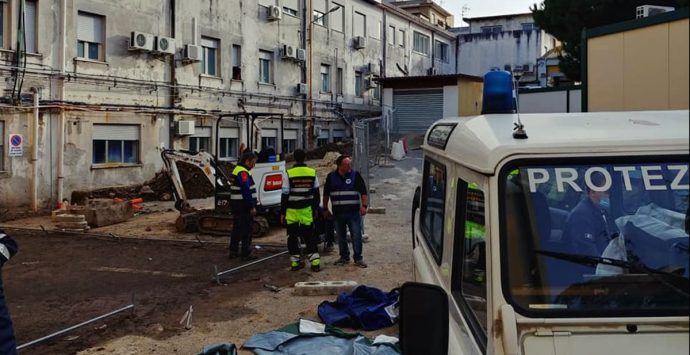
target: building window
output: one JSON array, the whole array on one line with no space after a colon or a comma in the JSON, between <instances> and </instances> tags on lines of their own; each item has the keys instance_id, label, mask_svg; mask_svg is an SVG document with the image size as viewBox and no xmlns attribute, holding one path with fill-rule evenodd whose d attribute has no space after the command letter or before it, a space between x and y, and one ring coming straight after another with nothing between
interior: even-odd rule
<instances>
[{"instance_id":1,"label":"building window","mask_svg":"<svg viewBox=\"0 0 690 355\"><path fill-rule=\"evenodd\" d=\"M7 10L7 2L3 1L0 1L0 48L4 48L6 47L5 42L5 28L6 26L5 21Z\"/></svg>"},{"instance_id":2,"label":"building window","mask_svg":"<svg viewBox=\"0 0 690 355\"><path fill-rule=\"evenodd\" d=\"M241 69L241 46L239 45L233 45L232 48L232 79L235 80L242 80Z\"/></svg>"},{"instance_id":3,"label":"building window","mask_svg":"<svg viewBox=\"0 0 690 355\"><path fill-rule=\"evenodd\" d=\"M357 12L354 13L353 22L353 36L355 37L359 36L361 37L365 37L366 35L366 17L364 14Z\"/></svg>"},{"instance_id":4,"label":"building window","mask_svg":"<svg viewBox=\"0 0 690 355\"><path fill-rule=\"evenodd\" d=\"M421 206L421 229L427 243L432 253L438 264L442 263L441 262L443 246L445 212L446 168L441 164L427 158L424 164L424 176L422 189Z\"/></svg>"},{"instance_id":5,"label":"building window","mask_svg":"<svg viewBox=\"0 0 690 355\"><path fill-rule=\"evenodd\" d=\"M484 26L480 27L481 33L485 34L500 33L502 32L502 26L500 25L496 25L498 26Z\"/></svg>"},{"instance_id":6,"label":"building window","mask_svg":"<svg viewBox=\"0 0 690 355\"><path fill-rule=\"evenodd\" d=\"M536 25L533 23L522 23L521 26L522 31L533 31L538 29Z\"/></svg>"},{"instance_id":7,"label":"building window","mask_svg":"<svg viewBox=\"0 0 690 355\"><path fill-rule=\"evenodd\" d=\"M323 146L328 144L329 142L329 133L328 129L320 129L319 132L319 134L317 138L317 146Z\"/></svg>"},{"instance_id":8,"label":"building window","mask_svg":"<svg viewBox=\"0 0 690 355\"><path fill-rule=\"evenodd\" d=\"M272 81L271 68L273 53L269 51L260 51L259 60L259 79L260 83L266 83L270 84Z\"/></svg>"},{"instance_id":9,"label":"building window","mask_svg":"<svg viewBox=\"0 0 690 355\"><path fill-rule=\"evenodd\" d=\"M435 41L435 51L434 55L436 59L447 63L449 62L449 45L445 43L439 41Z\"/></svg>"},{"instance_id":10,"label":"building window","mask_svg":"<svg viewBox=\"0 0 690 355\"><path fill-rule=\"evenodd\" d=\"M104 61L104 53L105 23L105 18L106 17L79 11L78 13L77 32L77 57L93 60Z\"/></svg>"},{"instance_id":11,"label":"building window","mask_svg":"<svg viewBox=\"0 0 690 355\"><path fill-rule=\"evenodd\" d=\"M343 140L345 137L345 130L339 129L334 129L333 132L333 142L335 143L343 141Z\"/></svg>"},{"instance_id":12,"label":"building window","mask_svg":"<svg viewBox=\"0 0 690 355\"><path fill-rule=\"evenodd\" d=\"M5 148L4 144L6 135L5 132L5 121L0 121L0 171L5 171L5 154L6 156Z\"/></svg>"},{"instance_id":13,"label":"building window","mask_svg":"<svg viewBox=\"0 0 690 355\"><path fill-rule=\"evenodd\" d=\"M219 61L219 53L218 48L220 48L219 43L220 41L217 39L201 36L201 44L203 52L203 56L201 64L202 68L202 73L206 75L213 76L218 76L219 70L218 71Z\"/></svg>"},{"instance_id":14,"label":"building window","mask_svg":"<svg viewBox=\"0 0 690 355\"><path fill-rule=\"evenodd\" d=\"M277 145L276 143L277 141L277 129L262 129L261 132L261 150L269 148L276 149Z\"/></svg>"},{"instance_id":15,"label":"building window","mask_svg":"<svg viewBox=\"0 0 690 355\"><path fill-rule=\"evenodd\" d=\"M387 37L389 38L387 40L389 45L393 45L393 47L396 43L396 28L393 26L389 26Z\"/></svg>"},{"instance_id":16,"label":"building window","mask_svg":"<svg viewBox=\"0 0 690 355\"><path fill-rule=\"evenodd\" d=\"M326 26L325 19L325 15L323 12L315 10L313 10L313 23L322 26Z\"/></svg>"},{"instance_id":17,"label":"building window","mask_svg":"<svg viewBox=\"0 0 690 355\"><path fill-rule=\"evenodd\" d=\"M398 44L402 47L404 48L406 45L406 33L404 30L400 29L399 32L399 37Z\"/></svg>"},{"instance_id":18,"label":"building window","mask_svg":"<svg viewBox=\"0 0 690 355\"><path fill-rule=\"evenodd\" d=\"M320 84L321 82L320 90L322 93L326 93L330 92L330 66L325 64L322 64L320 70L320 80L321 78Z\"/></svg>"},{"instance_id":19,"label":"building window","mask_svg":"<svg viewBox=\"0 0 690 355\"><path fill-rule=\"evenodd\" d=\"M344 75L343 70L343 68L337 68L336 79L336 94L341 95L343 94L343 84L344 80L343 75Z\"/></svg>"},{"instance_id":20,"label":"building window","mask_svg":"<svg viewBox=\"0 0 690 355\"><path fill-rule=\"evenodd\" d=\"M332 3L333 8L338 6L338 10L331 12L329 16L331 29L340 32L344 32L344 8L341 4Z\"/></svg>"},{"instance_id":21,"label":"building window","mask_svg":"<svg viewBox=\"0 0 690 355\"><path fill-rule=\"evenodd\" d=\"M299 17L299 12L298 14L299 7L298 0L284 0L283 3L283 13L287 15L295 17Z\"/></svg>"},{"instance_id":22,"label":"building window","mask_svg":"<svg viewBox=\"0 0 690 355\"><path fill-rule=\"evenodd\" d=\"M135 164L139 163L139 153L140 127L137 125L120 125L94 124L92 134L93 151L92 164Z\"/></svg>"},{"instance_id":23,"label":"building window","mask_svg":"<svg viewBox=\"0 0 690 355\"><path fill-rule=\"evenodd\" d=\"M212 148L211 145L211 141L212 131L211 127L198 127L198 125L195 129L195 133L189 139L189 150L193 152L200 152L202 151L207 152L211 152Z\"/></svg>"},{"instance_id":24,"label":"building window","mask_svg":"<svg viewBox=\"0 0 690 355\"><path fill-rule=\"evenodd\" d=\"M413 34L413 49L414 51L425 55L429 55L430 37L415 31Z\"/></svg>"},{"instance_id":25,"label":"building window","mask_svg":"<svg viewBox=\"0 0 690 355\"><path fill-rule=\"evenodd\" d=\"M25 51L28 53L38 53L37 44L37 29L38 23L37 0L26 0L25 4L26 6L25 12L26 24L26 31L25 35L26 41Z\"/></svg>"},{"instance_id":26,"label":"building window","mask_svg":"<svg viewBox=\"0 0 690 355\"><path fill-rule=\"evenodd\" d=\"M295 151L297 146L297 130L291 129L286 129L285 131L284 129L283 146L283 153L291 153Z\"/></svg>"},{"instance_id":27,"label":"building window","mask_svg":"<svg viewBox=\"0 0 690 355\"><path fill-rule=\"evenodd\" d=\"M363 79L362 72L355 72L355 96L358 97L362 97L363 95Z\"/></svg>"},{"instance_id":28,"label":"building window","mask_svg":"<svg viewBox=\"0 0 690 355\"><path fill-rule=\"evenodd\" d=\"M233 159L239 159L239 128L226 128L222 127L224 128L220 128L219 149L219 158L224 160Z\"/></svg>"}]
</instances>

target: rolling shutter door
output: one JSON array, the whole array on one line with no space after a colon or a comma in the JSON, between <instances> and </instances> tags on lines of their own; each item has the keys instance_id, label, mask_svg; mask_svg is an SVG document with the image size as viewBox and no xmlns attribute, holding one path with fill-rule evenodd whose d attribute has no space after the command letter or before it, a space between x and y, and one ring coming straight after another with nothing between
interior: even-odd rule
<instances>
[{"instance_id":1,"label":"rolling shutter door","mask_svg":"<svg viewBox=\"0 0 690 355\"><path fill-rule=\"evenodd\" d=\"M138 141L140 138L140 127L137 125L115 125L93 124L93 140L117 140Z\"/></svg>"},{"instance_id":2,"label":"rolling shutter door","mask_svg":"<svg viewBox=\"0 0 690 355\"><path fill-rule=\"evenodd\" d=\"M423 133L436 121L443 117L443 89L432 90L416 90L394 91L395 125L395 132L400 134L419 133Z\"/></svg>"}]
</instances>

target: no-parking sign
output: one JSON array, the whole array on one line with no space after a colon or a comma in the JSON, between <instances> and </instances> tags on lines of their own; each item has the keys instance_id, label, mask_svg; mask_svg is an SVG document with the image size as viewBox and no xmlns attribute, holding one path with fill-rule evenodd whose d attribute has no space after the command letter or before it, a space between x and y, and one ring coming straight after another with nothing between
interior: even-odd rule
<instances>
[{"instance_id":1,"label":"no-parking sign","mask_svg":"<svg viewBox=\"0 0 690 355\"><path fill-rule=\"evenodd\" d=\"M9 157L21 157L23 154L23 139L22 135L18 134L10 134L9 137L9 149L8 153Z\"/></svg>"}]
</instances>

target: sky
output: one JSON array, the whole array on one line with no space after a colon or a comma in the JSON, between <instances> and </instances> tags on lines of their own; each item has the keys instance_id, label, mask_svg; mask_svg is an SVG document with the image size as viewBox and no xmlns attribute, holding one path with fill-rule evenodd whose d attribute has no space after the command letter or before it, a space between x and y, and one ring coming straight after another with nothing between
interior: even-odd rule
<instances>
[{"instance_id":1,"label":"sky","mask_svg":"<svg viewBox=\"0 0 690 355\"><path fill-rule=\"evenodd\" d=\"M536 3L541 3L541 0L433 0L437 3L453 14L455 19L455 26L467 25L461 21L462 17L462 7L466 5L470 9L466 12L465 17L478 17L498 15L529 12L529 8Z\"/></svg>"}]
</instances>

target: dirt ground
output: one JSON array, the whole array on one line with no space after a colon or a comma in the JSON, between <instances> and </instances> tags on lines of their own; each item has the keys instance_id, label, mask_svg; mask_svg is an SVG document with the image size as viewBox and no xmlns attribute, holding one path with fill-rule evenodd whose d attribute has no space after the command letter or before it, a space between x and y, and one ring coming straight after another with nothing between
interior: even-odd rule
<instances>
[{"instance_id":1,"label":"dirt ground","mask_svg":"<svg viewBox=\"0 0 690 355\"><path fill-rule=\"evenodd\" d=\"M392 168L373 168L371 182L377 192L372 197L371 206L386 207L386 215L367 215L365 226L370 241L364 244L364 256L370 267L363 270L352 265L341 267L332 265L338 257L337 252L322 256L323 270L319 274L306 270L289 272L287 256L282 256L227 276L222 286L210 282L214 264L222 271L239 265L241 261L227 260L226 238L177 234L173 224L178 213L164 202L145 204L146 212L125 223L92 230L102 236L84 235L62 236L42 233L39 226L49 229L50 219L34 218L2 224L6 227L35 228L39 231L11 230L20 245L20 252L3 270L6 293L19 344L45 335L129 304L134 293L135 312L128 311L27 349L24 353L87 354L196 354L206 344L230 342L240 346L255 333L273 330L302 318L318 321L317 305L325 300L333 300L335 296L293 296L293 284L300 281L351 280L388 291L411 279L410 205L414 188L420 181L421 160L413 155ZM255 242L269 245L255 251L260 257L284 250L285 231L275 227L270 235ZM186 330L178 323L190 305L194 307L192 329ZM372 336L380 334L397 335L397 326L365 334ZM281 287L279 292L270 291L265 284ZM197 238L215 243L189 243ZM107 237L109 233L133 239ZM198 200L197 204L207 204L211 200Z\"/></svg>"}]
</instances>

